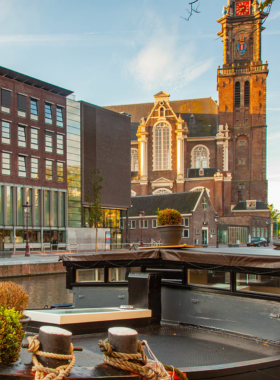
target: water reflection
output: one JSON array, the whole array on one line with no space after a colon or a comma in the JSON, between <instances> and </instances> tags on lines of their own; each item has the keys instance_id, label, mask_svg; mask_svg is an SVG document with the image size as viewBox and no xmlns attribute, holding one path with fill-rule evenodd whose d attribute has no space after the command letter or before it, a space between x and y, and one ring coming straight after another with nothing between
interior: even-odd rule
<instances>
[{"instance_id":1,"label":"water reflection","mask_svg":"<svg viewBox=\"0 0 280 380\"><path fill-rule=\"evenodd\" d=\"M45 305L51 306L52 304L73 302L73 296L66 288L66 274L54 274L52 275L48 275L25 277L14 277L16 278L2 279L5 281L12 281L20 285L22 285L29 295L30 297L29 303L27 308L44 308Z\"/></svg>"}]
</instances>

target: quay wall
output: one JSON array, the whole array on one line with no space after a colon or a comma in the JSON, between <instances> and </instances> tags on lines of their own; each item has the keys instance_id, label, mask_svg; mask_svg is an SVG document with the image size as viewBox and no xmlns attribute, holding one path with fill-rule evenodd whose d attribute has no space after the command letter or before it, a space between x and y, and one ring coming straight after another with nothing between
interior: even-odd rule
<instances>
[{"instance_id":1,"label":"quay wall","mask_svg":"<svg viewBox=\"0 0 280 380\"><path fill-rule=\"evenodd\" d=\"M0 279L2 278L28 276L44 274L50 274L65 273L66 271L65 267L63 267L63 262L50 262L48 263L28 263L24 264L20 263L0 265Z\"/></svg>"}]
</instances>

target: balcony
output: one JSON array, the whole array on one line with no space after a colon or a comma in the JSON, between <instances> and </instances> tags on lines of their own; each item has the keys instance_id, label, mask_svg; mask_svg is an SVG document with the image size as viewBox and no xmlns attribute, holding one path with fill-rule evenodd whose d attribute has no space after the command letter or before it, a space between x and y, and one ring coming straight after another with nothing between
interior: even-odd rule
<instances>
[{"instance_id":1,"label":"balcony","mask_svg":"<svg viewBox=\"0 0 280 380\"><path fill-rule=\"evenodd\" d=\"M259 72L268 72L268 65L266 62L265 64L257 65L243 66L241 67L237 66L225 68L218 68L218 76L230 76L238 74L247 74Z\"/></svg>"}]
</instances>

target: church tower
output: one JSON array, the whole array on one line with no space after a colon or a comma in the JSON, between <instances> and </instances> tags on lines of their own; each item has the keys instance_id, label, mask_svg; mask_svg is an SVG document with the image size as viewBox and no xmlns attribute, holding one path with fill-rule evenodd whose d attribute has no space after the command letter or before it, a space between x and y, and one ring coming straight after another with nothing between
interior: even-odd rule
<instances>
[{"instance_id":1,"label":"church tower","mask_svg":"<svg viewBox=\"0 0 280 380\"><path fill-rule=\"evenodd\" d=\"M219 95L219 124L228 125L230 139L229 144L229 170L232 174L232 194L231 205L235 204L240 200L260 200L267 203L266 153L266 81L268 73L267 62L263 63L261 55L261 33L264 29L262 24L267 14L258 10L258 0L228 0L228 4L224 9L224 16L217 21L221 24L221 31L217 34L222 38L223 46L223 66L218 68L217 79L217 84Z\"/></svg>"}]
</instances>

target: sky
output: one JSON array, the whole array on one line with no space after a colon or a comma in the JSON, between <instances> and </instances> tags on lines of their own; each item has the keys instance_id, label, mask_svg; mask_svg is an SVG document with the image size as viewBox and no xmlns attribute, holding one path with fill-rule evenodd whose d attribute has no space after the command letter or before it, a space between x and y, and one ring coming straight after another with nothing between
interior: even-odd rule
<instances>
[{"instance_id":1,"label":"sky","mask_svg":"<svg viewBox=\"0 0 280 380\"><path fill-rule=\"evenodd\" d=\"M84 100L100 106L118 104L153 102L153 95L162 90L170 94L170 100L207 97L218 99L216 84L217 67L222 64L222 43L216 34L220 29L220 25L215 21L222 16L222 9L227 0L199 0L199 14L194 14L188 22L182 18L188 16L189 0L48 0L0 0L0 65L11 69L74 91L78 100ZM269 73L267 85L267 159L268 201L280 210L280 130L279 126L280 110L280 76L278 71L280 59L280 0L275 0L270 15L265 24L266 29L262 34L262 59L269 62Z\"/></svg>"}]
</instances>

